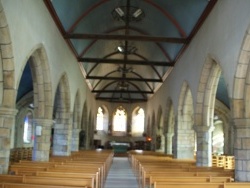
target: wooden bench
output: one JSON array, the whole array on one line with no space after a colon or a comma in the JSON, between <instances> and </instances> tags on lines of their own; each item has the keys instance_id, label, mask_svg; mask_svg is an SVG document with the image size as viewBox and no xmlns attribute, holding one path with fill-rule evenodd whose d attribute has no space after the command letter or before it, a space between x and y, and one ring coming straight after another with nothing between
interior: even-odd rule
<instances>
[{"instance_id":1,"label":"wooden bench","mask_svg":"<svg viewBox=\"0 0 250 188\"><path fill-rule=\"evenodd\" d=\"M100 164L90 164L74 163L73 165L70 163L62 163L58 164L51 162L41 162L43 163L37 162L21 162L23 163L19 163L11 165L9 169L10 172L15 174L24 175L29 175L29 176L38 174L36 173L39 172L47 171L62 172L66 172L85 173L92 173L93 176L95 176L95 180L96 184L100 187L100 186L104 181L104 177L103 179L104 174L104 170L101 171ZM54 170L51 169L56 169Z\"/></svg>"},{"instance_id":2,"label":"wooden bench","mask_svg":"<svg viewBox=\"0 0 250 188\"><path fill-rule=\"evenodd\" d=\"M84 177L78 178L52 177L48 177L30 176L26 176L8 175L0 175L0 182L3 183L21 183L34 184L49 185L68 186L80 186L84 187L85 186L91 188L95 188L94 177L88 177L90 178Z\"/></svg>"},{"instance_id":3,"label":"wooden bench","mask_svg":"<svg viewBox=\"0 0 250 188\"><path fill-rule=\"evenodd\" d=\"M202 182L200 183L207 182L220 183L229 182L233 182L233 179L229 177L186 177L180 176L182 177L177 177L155 176L150 176L149 181L150 185L152 185L155 181L158 182L192 182Z\"/></svg>"},{"instance_id":4,"label":"wooden bench","mask_svg":"<svg viewBox=\"0 0 250 188\"><path fill-rule=\"evenodd\" d=\"M206 183L204 182L211 183L217 183L232 182L233 180L232 178L228 177L172 177L154 176L150 176L149 181L149 186L152 187L153 187L155 182L160 183L194 183L192 182L199 183Z\"/></svg>"},{"instance_id":5,"label":"wooden bench","mask_svg":"<svg viewBox=\"0 0 250 188\"><path fill-rule=\"evenodd\" d=\"M249 188L250 186L250 181L249 183L245 182L240 183L236 182L238 183L233 182L229 183L167 183L155 182L153 187L150 188Z\"/></svg>"},{"instance_id":6,"label":"wooden bench","mask_svg":"<svg viewBox=\"0 0 250 188\"><path fill-rule=\"evenodd\" d=\"M172 177L170 178L179 177L225 177L232 178L234 177L233 172L215 171L216 172L210 171L205 172L207 171L185 172L177 172L179 171L172 172L172 168L171 170L167 169L160 169L160 168L156 171L157 170L151 171L144 171L142 176L140 178L139 176L139 181L142 185L143 188L147 183L149 183L150 176L157 177Z\"/></svg>"},{"instance_id":7,"label":"wooden bench","mask_svg":"<svg viewBox=\"0 0 250 188\"><path fill-rule=\"evenodd\" d=\"M85 151L83 152L76 152L71 156L60 156L52 157L49 161L45 162L41 162L21 160L20 161L10 165L9 169L9 173L14 175L7 175L2 179L6 182L7 181L10 183L21 183L42 185L67 186L78 186L83 187L85 186L93 188L102 188L109 168L112 162L113 155L111 151L100 152L100 151Z\"/></svg>"},{"instance_id":8,"label":"wooden bench","mask_svg":"<svg viewBox=\"0 0 250 188\"><path fill-rule=\"evenodd\" d=\"M155 182L152 188L224 188L224 183L172 183L166 182L168 183L159 182Z\"/></svg>"},{"instance_id":9,"label":"wooden bench","mask_svg":"<svg viewBox=\"0 0 250 188\"><path fill-rule=\"evenodd\" d=\"M0 183L0 187L3 188L21 188L19 187L24 188L62 188L62 186L46 185L31 184L21 183ZM74 186L63 186L63 188L77 188ZM76 187L79 188L87 188L86 186L82 186L80 187Z\"/></svg>"}]
</instances>

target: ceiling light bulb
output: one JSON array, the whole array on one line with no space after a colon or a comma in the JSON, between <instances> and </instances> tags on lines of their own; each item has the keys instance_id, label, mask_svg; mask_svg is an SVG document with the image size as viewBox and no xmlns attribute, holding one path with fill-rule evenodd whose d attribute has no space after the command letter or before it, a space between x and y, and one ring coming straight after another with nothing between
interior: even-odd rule
<instances>
[{"instance_id":1,"label":"ceiling light bulb","mask_svg":"<svg viewBox=\"0 0 250 188\"><path fill-rule=\"evenodd\" d=\"M120 46L117 47L119 52L123 52L125 50Z\"/></svg>"},{"instance_id":2,"label":"ceiling light bulb","mask_svg":"<svg viewBox=\"0 0 250 188\"><path fill-rule=\"evenodd\" d=\"M123 10L119 7L117 8L115 8L115 10L119 15L121 17L125 16L124 15L124 14Z\"/></svg>"},{"instance_id":3,"label":"ceiling light bulb","mask_svg":"<svg viewBox=\"0 0 250 188\"><path fill-rule=\"evenodd\" d=\"M134 17L136 18L142 14L142 10L141 9L137 9L133 14L133 18Z\"/></svg>"}]
</instances>

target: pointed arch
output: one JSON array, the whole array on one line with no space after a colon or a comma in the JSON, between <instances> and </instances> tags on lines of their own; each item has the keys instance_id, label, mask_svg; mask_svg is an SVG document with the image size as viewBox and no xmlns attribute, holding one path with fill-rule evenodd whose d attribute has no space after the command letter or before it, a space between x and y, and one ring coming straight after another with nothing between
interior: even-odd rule
<instances>
[{"instance_id":1,"label":"pointed arch","mask_svg":"<svg viewBox=\"0 0 250 188\"><path fill-rule=\"evenodd\" d=\"M29 58L29 64L31 71L33 83L34 106L34 114L35 118L39 118L52 119L53 112L52 95L51 78L50 74L51 74L50 70L46 51L43 45L38 45L37 47L33 49Z\"/></svg>"},{"instance_id":2,"label":"pointed arch","mask_svg":"<svg viewBox=\"0 0 250 188\"><path fill-rule=\"evenodd\" d=\"M176 131L177 147L177 156L175 157L182 159L193 159L194 157L195 139L193 127L194 123L194 118L193 99L191 91L187 82L185 81L182 86L179 99L178 110L178 122Z\"/></svg>"},{"instance_id":3,"label":"pointed arch","mask_svg":"<svg viewBox=\"0 0 250 188\"><path fill-rule=\"evenodd\" d=\"M12 43L10 35L9 27L7 21L3 7L1 1L0 4L0 46L1 50L0 57L1 61L0 72L0 88L2 88L0 92L0 106L7 108L15 108L15 99L16 95L15 82L15 71L14 60Z\"/></svg>"},{"instance_id":4,"label":"pointed arch","mask_svg":"<svg viewBox=\"0 0 250 188\"><path fill-rule=\"evenodd\" d=\"M166 125L165 130L165 153L169 154L173 154L173 151L172 151L174 144L173 140L175 131L175 117L173 103L171 98L168 98L167 101L165 114L164 123Z\"/></svg>"},{"instance_id":5,"label":"pointed arch","mask_svg":"<svg viewBox=\"0 0 250 188\"><path fill-rule=\"evenodd\" d=\"M210 57L208 57L205 63L202 71L198 89L197 99L196 103L195 122L196 126L205 126L209 127L213 125L214 107L216 97L216 93L218 85L218 83L221 73L221 69L218 63Z\"/></svg>"},{"instance_id":6,"label":"pointed arch","mask_svg":"<svg viewBox=\"0 0 250 188\"><path fill-rule=\"evenodd\" d=\"M145 128L145 113L144 109L139 106L137 106L137 108L136 106L132 112L132 117L131 132L132 136L142 136L143 132L144 134Z\"/></svg>"},{"instance_id":7,"label":"pointed arch","mask_svg":"<svg viewBox=\"0 0 250 188\"><path fill-rule=\"evenodd\" d=\"M54 103L54 109L55 123L54 127L53 150L53 154L55 155L59 155L66 156L70 155L71 151L72 128L72 115L70 112L70 89L67 75L64 73L61 77L61 78L57 87Z\"/></svg>"},{"instance_id":8,"label":"pointed arch","mask_svg":"<svg viewBox=\"0 0 250 188\"><path fill-rule=\"evenodd\" d=\"M195 122L195 128L197 135L197 154L196 156L197 166L212 166L212 132L214 128L213 124L214 122L214 111L216 96L216 92L218 87L218 83L221 75L221 69L218 63L210 56L208 56L204 64L199 83L197 97L196 101Z\"/></svg>"},{"instance_id":9,"label":"pointed arch","mask_svg":"<svg viewBox=\"0 0 250 188\"><path fill-rule=\"evenodd\" d=\"M250 160L250 156L248 154L250 150L249 148L245 147L247 143L248 144L250 128L249 124L250 118L250 68L249 64L250 60L250 26L249 26L243 39L242 45L240 50L238 59L237 66L234 78L234 85L232 97L232 110L234 126L235 130L234 139L234 144L235 166L235 181L250 181L249 174L250 170L245 168L245 162Z\"/></svg>"},{"instance_id":10,"label":"pointed arch","mask_svg":"<svg viewBox=\"0 0 250 188\"><path fill-rule=\"evenodd\" d=\"M71 151L78 151L79 149L79 141L80 125L81 118L80 114L81 110L80 103L81 105L80 101L80 97L79 90L78 90L75 97L74 108L73 112L72 127L72 138L71 147Z\"/></svg>"},{"instance_id":11,"label":"pointed arch","mask_svg":"<svg viewBox=\"0 0 250 188\"><path fill-rule=\"evenodd\" d=\"M152 141L151 144L151 148L154 152L156 149L156 128L157 130L155 119L156 119L155 116L155 111L153 111L152 113L151 124L150 122L151 132Z\"/></svg>"},{"instance_id":12,"label":"pointed arch","mask_svg":"<svg viewBox=\"0 0 250 188\"><path fill-rule=\"evenodd\" d=\"M164 122L162 106L159 106L158 109L157 113L156 126L156 148L158 152L164 152L165 146L165 139L164 130L165 132Z\"/></svg>"}]
</instances>

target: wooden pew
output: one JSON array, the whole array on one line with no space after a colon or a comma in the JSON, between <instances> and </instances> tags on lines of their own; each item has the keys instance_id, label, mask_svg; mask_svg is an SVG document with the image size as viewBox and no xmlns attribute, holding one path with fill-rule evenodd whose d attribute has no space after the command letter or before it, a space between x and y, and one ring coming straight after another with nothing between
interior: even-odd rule
<instances>
[{"instance_id":1,"label":"wooden pew","mask_svg":"<svg viewBox=\"0 0 250 188\"><path fill-rule=\"evenodd\" d=\"M43 171L72 172L79 173L84 172L89 174L90 173L95 176L95 181L99 188L104 181L103 177L104 173L103 169L101 172L100 164L83 164L79 162L74 164L70 163L63 163L45 162L23 162L21 163L17 163L10 166L10 172L21 175L33 175L37 174L37 172Z\"/></svg>"},{"instance_id":2,"label":"wooden pew","mask_svg":"<svg viewBox=\"0 0 250 188\"><path fill-rule=\"evenodd\" d=\"M150 188L249 188L250 186L250 182L234 183L236 182L226 183L167 183L155 182L153 187Z\"/></svg>"},{"instance_id":3,"label":"wooden pew","mask_svg":"<svg viewBox=\"0 0 250 188\"><path fill-rule=\"evenodd\" d=\"M94 183L94 177L88 177L90 178L84 177L79 178L53 177L46 177L30 176L26 176L8 175L0 175L0 182L3 183L22 183L33 184L48 185L67 186L80 186L84 187L85 186L90 188L94 188L96 187Z\"/></svg>"},{"instance_id":4,"label":"wooden pew","mask_svg":"<svg viewBox=\"0 0 250 188\"><path fill-rule=\"evenodd\" d=\"M47 162L24 161L22 160L17 163L10 165L9 170L10 174L16 174L14 178L12 176L10 182L13 182L13 178L16 183L21 183L25 182L29 184L48 184L61 185L65 180L70 183L65 185L70 185L84 186L85 184L90 187L97 188L102 188L109 168L112 162L112 158L113 156L112 151L103 152L97 151L85 151L83 152L77 152L70 156L65 156L53 157ZM24 176L20 176L21 173Z\"/></svg>"},{"instance_id":5,"label":"wooden pew","mask_svg":"<svg viewBox=\"0 0 250 188\"><path fill-rule=\"evenodd\" d=\"M155 181L153 188L224 188L224 183L168 183L170 182L165 183L159 182L160 183L156 182Z\"/></svg>"},{"instance_id":6,"label":"wooden pew","mask_svg":"<svg viewBox=\"0 0 250 188\"><path fill-rule=\"evenodd\" d=\"M250 186L250 182L245 183L245 182L240 183L242 182L234 182L232 183L228 183L224 184L224 188L249 188Z\"/></svg>"},{"instance_id":7,"label":"wooden pew","mask_svg":"<svg viewBox=\"0 0 250 188\"><path fill-rule=\"evenodd\" d=\"M149 181L150 176L159 177L163 177L161 176L168 177L172 177L170 178L179 177L224 177L233 178L233 172L215 171L216 172L210 171L198 171L198 169L195 173L194 171L190 172L186 171L188 172L176 171L172 172L172 169L163 169L159 168L158 170L148 171L144 171L142 176L140 177L139 181L141 184L143 188Z\"/></svg>"},{"instance_id":8,"label":"wooden pew","mask_svg":"<svg viewBox=\"0 0 250 188\"><path fill-rule=\"evenodd\" d=\"M3 188L77 188L74 186L65 186L61 187L63 186L47 185L42 185L34 184L18 183L0 183L0 187ZM85 186L80 186L82 187L76 187L79 188L89 188Z\"/></svg>"},{"instance_id":9,"label":"wooden pew","mask_svg":"<svg viewBox=\"0 0 250 188\"><path fill-rule=\"evenodd\" d=\"M155 182L160 183L164 183L162 184L169 183L206 183L204 182L211 183L218 183L231 182L234 180L229 177L195 177L184 177L180 176L174 177L170 177L154 176L150 176L149 185L150 187L154 187L154 184Z\"/></svg>"},{"instance_id":10,"label":"wooden pew","mask_svg":"<svg viewBox=\"0 0 250 188\"><path fill-rule=\"evenodd\" d=\"M42 172L36 172L36 176L43 177L52 177L69 178L92 178L94 182L94 188L96 188L101 187L98 176L98 173L74 173L68 172L70 173L64 172L50 172L48 171L44 172L40 171Z\"/></svg>"}]
</instances>

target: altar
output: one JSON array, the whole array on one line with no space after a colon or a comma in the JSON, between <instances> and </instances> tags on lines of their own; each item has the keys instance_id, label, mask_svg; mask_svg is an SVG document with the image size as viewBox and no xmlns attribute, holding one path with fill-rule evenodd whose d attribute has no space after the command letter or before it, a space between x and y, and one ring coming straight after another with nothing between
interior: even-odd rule
<instances>
[{"instance_id":1,"label":"altar","mask_svg":"<svg viewBox=\"0 0 250 188\"><path fill-rule=\"evenodd\" d=\"M128 149L130 146L130 144L129 143L117 142L113 142L115 141L111 142L110 143L110 144L113 149L115 154L118 154L127 153Z\"/></svg>"}]
</instances>

